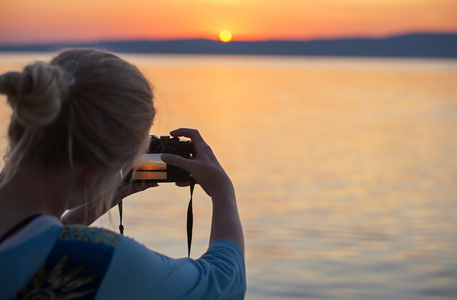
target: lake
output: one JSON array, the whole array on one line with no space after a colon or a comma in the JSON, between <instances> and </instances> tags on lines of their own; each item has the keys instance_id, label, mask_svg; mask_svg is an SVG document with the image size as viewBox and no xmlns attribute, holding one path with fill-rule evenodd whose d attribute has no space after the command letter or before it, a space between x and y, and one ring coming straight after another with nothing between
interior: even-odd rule
<instances>
[{"instance_id":1,"label":"lake","mask_svg":"<svg viewBox=\"0 0 457 300\"><path fill-rule=\"evenodd\" d=\"M123 55L144 72L154 86L158 114L150 133L162 136L177 127L197 127L211 146L235 184L245 234L248 283L247 299L457 299L457 60L310 57L206 56ZM124 200L125 233L152 249L174 257L187 256L185 223L189 190L169 183ZM191 257L198 258L207 248L210 224L211 201L198 186L194 196L194 239ZM4 53L0 55L0 71L15 70L34 59L49 59L49 54L25 54ZM118 231L118 212L114 210L96 224ZM1 139L3 143L9 110L1 96Z\"/></svg>"}]
</instances>

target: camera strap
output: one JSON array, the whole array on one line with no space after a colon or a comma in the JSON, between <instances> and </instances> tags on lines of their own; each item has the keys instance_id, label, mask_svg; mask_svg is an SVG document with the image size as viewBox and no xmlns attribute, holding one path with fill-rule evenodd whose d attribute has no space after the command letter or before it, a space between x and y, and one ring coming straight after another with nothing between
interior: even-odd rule
<instances>
[{"instance_id":1,"label":"camera strap","mask_svg":"<svg viewBox=\"0 0 457 300\"><path fill-rule=\"evenodd\" d=\"M193 221L193 208L192 206L193 194L196 181L192 176L190 179L190 199L187 212L187 231L188 251L188 257L190 257L191 245L192 241Z\"/></svg>"},{"instance_id":2,"label":"camera strap","mask_svg":"<svg viewBox=\"0 0 457 300\"><path fill-rule=\"evenodd\" d=\"M187 227L186 225L187 233L188 253L188 257L190 257L191 245L192 241L193 223L193 208L192 204L194 188L196 183L195 179L191 177L190 182L190 200L188 205L187 214ZM122 200L118 203L119 215L120 219L119 230L121 235L125 234L124 233L124 228L122 220L122 213L123 211Z\"/></svg>"},{"instance_id":3,"label":"camera strap","mask_svg":"<svg viewBox=\"0 0 457 300\"><path fill-rule=\"evenodd\" d=\"M122 203L123 205L122 199L118 204L119 213L120 219L119 230L121 235L125 234L124 233L124 227L122 223L122 210L123 212Z\"/></svg>"}]
</instances>

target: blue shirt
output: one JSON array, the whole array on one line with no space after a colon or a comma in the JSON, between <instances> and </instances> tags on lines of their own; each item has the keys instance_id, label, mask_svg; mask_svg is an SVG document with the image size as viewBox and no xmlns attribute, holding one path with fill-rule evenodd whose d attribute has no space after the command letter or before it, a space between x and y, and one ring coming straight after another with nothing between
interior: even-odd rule
<instances>
[{"instance_id":1,"label":"blue shirt","mask_svg":"<svg viewBox=\"0 0 457 300\"><path fill-rule=\"evenodd\" d=\"M98 288L95 299L243 299L246 291L246 277L244 260L241 250L233 241L226 239L221 239L212 243L206 253L200 258L195 260L190 258L174 259L163 255L149 249L130 238L118 235L106 230L98 229L99 233L108 235L116 240L105 274ZM23 236L13 237L8 247L0 247L0 299L8 299L15 296L37 272L45 261L62 232L62 225L55 222L42 231L27 238ZM36 226L52 217L44 216L32 222L27 227ZM90 255L81 255L82 263L90 263Z\"/></svg>"}]
</instances>

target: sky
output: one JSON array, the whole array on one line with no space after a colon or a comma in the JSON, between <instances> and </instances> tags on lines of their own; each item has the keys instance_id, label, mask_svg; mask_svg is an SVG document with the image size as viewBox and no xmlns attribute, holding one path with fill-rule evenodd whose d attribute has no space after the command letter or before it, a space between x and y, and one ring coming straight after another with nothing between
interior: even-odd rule
<instances>
[{"instance_id":1,"label":"sky","mask_svg":"<svg viewBox=\"0 0 457 300\"><path fill-rule=\"evenodd\" d=\"M89 42L105 40L130 40L141 39L158 40L200 38L218 39L219 31L230 30L233 34L233 40L306 40L320 38L359 37L381 37L398 34L417 32L457 32L457 0L0 0L0 45L51 42Z\"/></svg>"}]
</instances>

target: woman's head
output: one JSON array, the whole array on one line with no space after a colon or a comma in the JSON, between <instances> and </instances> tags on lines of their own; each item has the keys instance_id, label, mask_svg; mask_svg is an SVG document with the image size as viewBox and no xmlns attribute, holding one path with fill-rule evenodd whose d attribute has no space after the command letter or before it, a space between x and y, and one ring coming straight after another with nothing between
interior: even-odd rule
<instances>
[{"instance_id":1,"label":"woman's head","mask_svg":"<svg viewBox=\"0 0 457 300\"><path fill-rule=\"evenodd\" d=\"M61 52L49 63L37 62L24 68L23 72L9 72L0 76L0 93L6 94L13 111L8 132L10 143L3 172L3 184L12 178L23 161L29 159L42 163L50 169L82 163L92 165L109 174L114 174L130 166L135 157L144 145L155 113L152 101L153 95L149 83L137 68L112 53L90 49L76 49Z\"/></svg>"}]
</instances>

